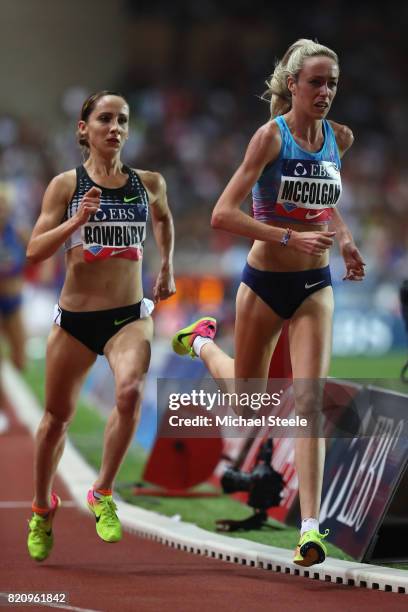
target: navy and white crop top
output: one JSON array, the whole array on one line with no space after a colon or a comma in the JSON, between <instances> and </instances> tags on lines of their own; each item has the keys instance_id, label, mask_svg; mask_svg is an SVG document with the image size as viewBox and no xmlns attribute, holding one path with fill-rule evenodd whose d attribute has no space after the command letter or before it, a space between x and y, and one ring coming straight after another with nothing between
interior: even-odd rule
<instances>
[{"instance_id":1,"label":"navy and white crop top","mask_svg":"<svg viewBox=\"0 0 408 612\"><path fill-rule=\"evenodd\" d=\"M252 190L254 218L261 221L292 221L300 223L327 224L332 217L333 209L338 202L342 191L340 172L341 165L339 152L334 132L328 120L323 120L324 143L320 151L314 153L302 149L295 141L283 116L277 116L275 120L280 130L282 142L280 153L276 161L267 165Z\"/></svg>"},{"instance_id":2,"label":"navy and white crop top","mask_svg":"<svg viewBox=\"0 0 408 612\"><path fill-rule=\"evenodd\" d=\"M88 190L95 186L99 187L102 191L100 198L100 210L90 217L88 221L74 232L65 242L65 251L82 244L85 261L92 261L104 259L114 256L134 260L142 260L143 252L143 247L146 235L146 224L148 217L148 194L142 182L134 170L124 165L121 169L128 174L128 182L121 188L107 188L96 184L89 176L82 164L76 170L77 183L75 192L67 208L64 220L73 217L77 211L82 198Z\"/></svg>"}]
</instances>

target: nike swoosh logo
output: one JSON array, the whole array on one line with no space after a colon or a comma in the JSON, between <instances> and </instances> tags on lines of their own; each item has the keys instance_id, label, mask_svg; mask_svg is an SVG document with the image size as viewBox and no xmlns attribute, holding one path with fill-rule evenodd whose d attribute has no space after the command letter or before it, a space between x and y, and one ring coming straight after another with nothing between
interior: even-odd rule
<instances>
[{"instance_id":1,"label":"nike swoosh logo","mask_svg":"<svg viewBox=\"0 0 408 612\"><path fill-rule=\"evenodd\" d=\"M324 282L324 280L311 284L308 284L306 281L305 285L305 289L309 289L320 284Z\"/></svg>"},{"instance_id":2,"label":"nike swoosh logo","mask_svg":"<svg viewBox=\"0 0 408 612\"><path fill-rule=\"evenodd\" d=\"M121 324L134 318L134 315L131 316L124 319L120 320L115 319L114 324L116 326L121 325Z\"/></svg>"},{"instance_id":3,"label":"nike swoosh logo","mask_svg":"<svg viewBox=\"0 0 408 612\"><path fill-rule=\"evenodd\" d=\"M117 249L115 250L110 253L110 256L115 256L123 252L124 252L128 251L129 247L125 247L127 248Z\"/></svg>"},{"instance_id":4,"label":"nike swoosh logo","mask_svg":"<svg viewBox=\"0 0 408 612\"><path fill-rule=\"evenodd\" d=\"M189 331L191 332L180 334L177 337L178 342L182 342L180 341L185 337L190 336L193 332L194 331ZM214 329L214 325L213 327L211 324L207 326L210 329Z\"/></svg>"},{"instance_id":5,"label":"nike swoosh logo","mask_svg":"<svg viewBox=\"0 0 408 612\"><path fill-rule=\"evenodd\" d=\"M181 342L181 340L185 337L189 336L193 333L191 332L187 332L189 333L179 334L177 337L177 341L180 342Z\"/></svg>"},{"instance_id":6,"label":"nike swoosh logo","mask_svg":"<svg viewBox=\"0 0 408 612\"><path fill-rule=\"evenodd\" d=\"M129 198L125 196L124 199L124 203L128 203L133 201L137 199L138 196L133 197Z\"/></svg>"},{"instance_id":7,"label":"nike swoosh logo","mask_svg":"<svg viewBox=\"0 0 408 612\"><path fill-rule=\"evenodd\" d=\"M305 216L306 219L313 219L319 216L324 212L326 212L323 210L321 210L316 213L312 214L308 210Z\"/></svg>"}]
</instances>

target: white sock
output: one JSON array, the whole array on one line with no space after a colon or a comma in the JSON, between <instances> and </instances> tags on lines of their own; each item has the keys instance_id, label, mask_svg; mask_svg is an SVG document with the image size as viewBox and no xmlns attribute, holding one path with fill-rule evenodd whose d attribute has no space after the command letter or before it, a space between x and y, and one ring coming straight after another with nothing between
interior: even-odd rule
<instances>
[{"instance_id":1,"label":"white sock","mask_svg":"<svg viewBox=\"0 0 408 612\"><path fill-rule=\"evenodd\" d=\"M314 518L308 518L302 520L301 529L301 535L307 531L314 529L315 530L319 532L319 523L318 519Z\"/></svg>"},{"instance_id":2,"label":"white sock","mask_svg":"<svg viewBox=\"0 0 408 612\"><path fill-rule=\"evenodd\" d=\"M212 339L207 337L197 336L194 340L192 346L193 350L197 357L200 357L200 353L203 346L208 343L213 342L213 340Z\"/></svg>"},{"instance_id":3,"label":"white sock","mask_svg":"<svg viewBox=\"0 0 408 612\"><path fill-rule=\"evenodd\" d=\"M93 495L95 499L102 499L103 496L104 498L104 494L100 492L95 489L91 490L93 491Z\"/></svg>"}]
</instances>

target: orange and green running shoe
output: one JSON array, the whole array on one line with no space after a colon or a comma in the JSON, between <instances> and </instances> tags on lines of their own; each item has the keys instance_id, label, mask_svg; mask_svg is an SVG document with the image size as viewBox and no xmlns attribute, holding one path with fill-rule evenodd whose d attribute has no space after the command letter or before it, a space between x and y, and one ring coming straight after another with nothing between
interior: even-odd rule
<instances>
[{"instance_id":1,"label":"orange and green running shoe","mask_svg":"<svg viewBox=\"0 0 408 612\"><path fill-rule=\"evenodd\" d=\"M216 332L216 319L211 317L205 317L196 321L190 325L180 330L173 336L172 343L172 347L175 352L180 355L189 355L194 359L196 356L193 349L193 343L196 337L199 336L214 339Z\"/></svg>"},{"instance_id":2,"label":"orange and green running shoe","mask_svg":"<svg viewBox=\"0 0 408 612\"><path fill-rule=\"evenodd\" d=\"M122 539L122 528L118 517L116 513L117 507L111 495L100 495L97 499L94 495L94 489L89 489L87 497L87 501L88 507L95 517L96 523L96 529L97 533L101 539L107 542L116 542Z\"/></svg>"},{"instance_id":3,"label":"orange and green running shoe","mask_svg":"<svg viewBox=\"0 0 408 612\"><path fill-rule=\"evenodd\" d=\"M53 546L53 540L52 523L57 510L61 504L60 498L54 493L51 494L51 507L49 512L45 515L37 514L35 511L29 523L29 532L27 542L28 551L31 558L39 562L45 560L49 555Z\"/></svg>"},{"instance_id":4,"label":"orange and green running shoe","mask_svg":"<svg viewBox=\"0 0 408 612\"><path fill-rule=\"evenodd\" d=\"M293 561L295 564L306 567L321 563L325 560L327 553L327 549L322 540L329 534L329 530L327 528L324 534L320 534L317 530L312 529L312 530L307 531L301 535L300 540L295 550L295 555Z\"/></svg>"}]
</instances>

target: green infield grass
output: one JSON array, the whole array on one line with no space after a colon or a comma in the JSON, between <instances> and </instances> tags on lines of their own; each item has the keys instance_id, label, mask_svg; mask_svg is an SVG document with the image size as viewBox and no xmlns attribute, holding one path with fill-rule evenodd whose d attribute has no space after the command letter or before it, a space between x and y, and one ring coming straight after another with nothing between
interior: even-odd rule
<instances>
[{"instance_id":1,"label":"green infield grass","mask_svg":"<svg viewBox=\"0 0 408 612\"><path fill-rule=\"evenodd\" d=\"M341 379L364 379L368 382L404 393L408 393L408 384L401 381L400 376L402 368L408 359L408 354L400 352L382 356L358 357L353 356L343 357L336 357L332 359L330 371L330 376Z\"/></svg>"}]
</instances>

